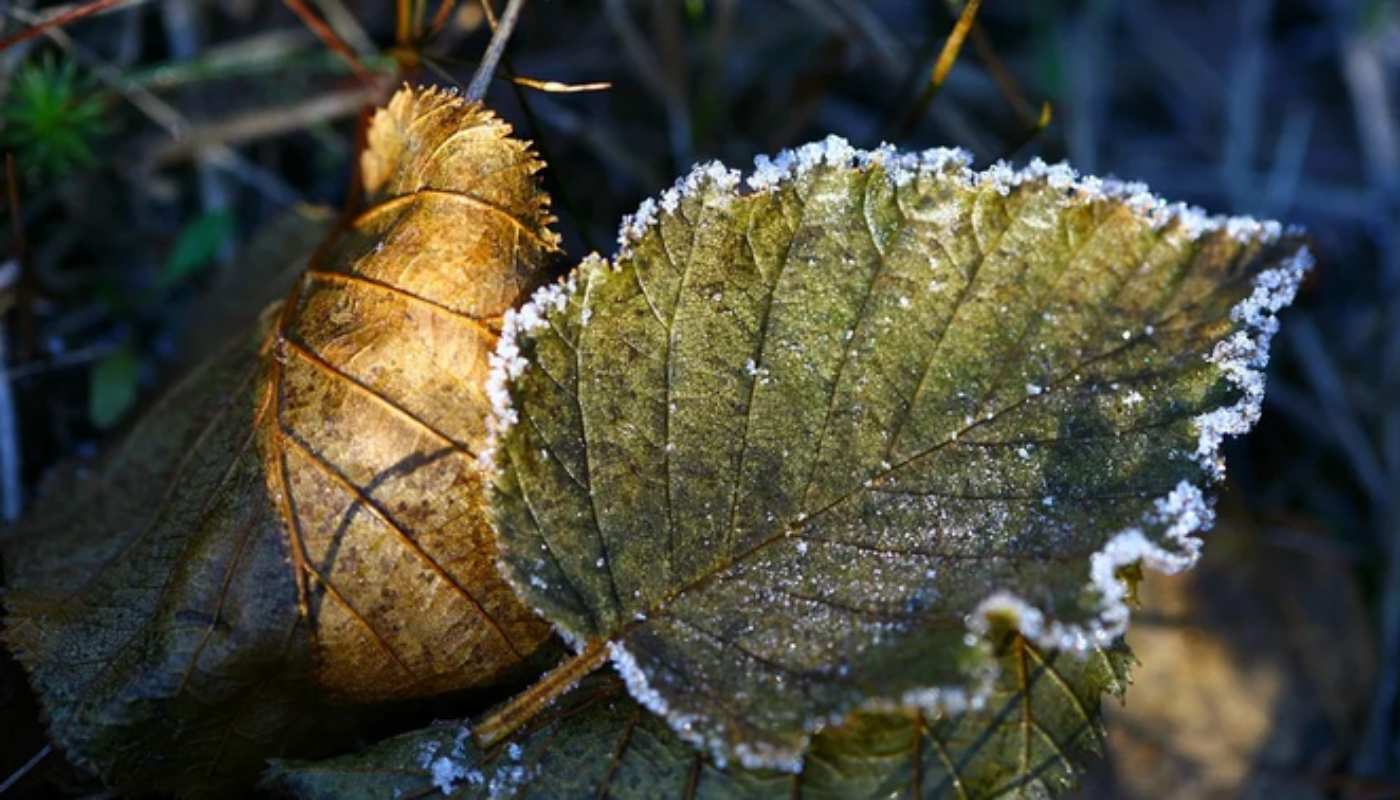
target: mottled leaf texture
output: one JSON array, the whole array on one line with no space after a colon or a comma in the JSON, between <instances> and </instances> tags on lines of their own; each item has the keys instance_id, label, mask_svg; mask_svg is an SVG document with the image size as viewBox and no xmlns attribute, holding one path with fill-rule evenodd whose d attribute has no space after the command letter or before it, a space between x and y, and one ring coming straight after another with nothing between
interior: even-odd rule
<instances>
[{"instance_id":1,"label":"mottled leaf texture","mask_svg":"<svg viewBox=\"0 0 1400 800\"><path fill-rule=\"evenodd\" d=\"M549 629L516 600L495 571L495 545L484 515L477 452L485 440L482 380L502 312L517 298L553 242L545 200L534 185L539 161L485 110L440 92L403 90L374 118L363 168L370 208L322 245L290 295L169 391L92 475L53 486L19 534L3 544L9 589L6 638L25 662L59 747L118 788L199 794L243 794L268 755L332 742L346 730L323 713L320 697L375 701L495 682L547 639ZM307 264L306 251L284 254Z\"/></svg>"},{"instance_id":2,"label":"mottled leaf texture","mask_svg":"<svg viewBox=\"0 0 1400 800\"><path fill-rule=\"evenodd\" d=\"M445 796L462 799L599 797L626 798L946 798L950 800L1053 795L1070 785L1083 759L1101 750L1098 707L1104 692L1122 693L1129 657L1121 648L1098 649L1087 659L1047 654L1021 637L1012 637L1004 650L1002 674L981 708L947 716L931 716L915 709L902 713L864 713L815 737L801 773L717 767L712 760L681 740L664 722L629 698L615 679L591 680L573 691L517 738L483 753L475 747L465 725L440 725L391 739L359 754L323 762L285 762L274 765L264 783L302 800Z\"/></svg>"},{"instance_id":3,"label":"mottled leaf texture","mask_svg":"<svg viewBox=\"0 0 1400 800\"><path fill-rule=\"evenodd\" d=\"M271 487L285 521L298 590L310 605L318 648L337 657L319 659L321 685L358 698L402 697L491 682L543 643L549 629L515 598L496 573L494 536L482 511L482 481L477 457L486 440L485 378L503 314L518 299L558 237L549 231L548 199L535 185L541 162L487 111L443 91L402 91L375 117L361 166L371 206L314 257L301 285L293 290L280 321L268 386L276 422L263 444Z\"/></svg>"},{"instance_id":4,"label":"mottled leaf texture","mask_svg":"<svg viewBox=\"0 0 1400 800\"><path fill-rule=\"evenodd\" d=\"M1045 648L1083 653L1117 638L1127 621L1125 576L1141 565L1174 571L1192 563L1211 511L1198 486L1220 476L1220 438L1245 431L1258 415L1268 340L1309 261L1298 239L1273 223L1215 217L1158 200L1139 186L1079 177L1064 165L972 172L959 151L860 153L836 138L760 163L747 185L719 164L702 166L623 225L622 249L613 263L592 259L508 318L491 381L495 411L493 518L501 535L504 568L518 591L588 654L604 642L634 697L722 763L797 770L811 734L863 707L960 710L976 700L994 663L980 634L1004 620Z\"/></svg>"}]
</instances>

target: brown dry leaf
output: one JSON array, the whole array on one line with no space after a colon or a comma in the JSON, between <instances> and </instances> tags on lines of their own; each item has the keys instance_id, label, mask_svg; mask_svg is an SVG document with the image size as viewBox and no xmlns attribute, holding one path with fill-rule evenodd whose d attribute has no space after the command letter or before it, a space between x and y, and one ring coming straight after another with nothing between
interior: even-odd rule
<instances>
[{"instance_id":1,"label":"brown dry leaf","mask_svg":"<svg viewBox=\"0 0 1400 800\"><path fill-rule=\"evenodd\" d=\"M499 681L546 641L550 629L517 601L495 572L495 543L480 511L481 479L475 455L484 438L483 379L502 313L517 299L555 243L546 199L536 188L537 158L486 110L441 92L404 90L375 116L362 166L371 207L321 246L288 299L170 390L91 477L59 480L16 536L1 542L9 580L7 640L21 654L61 749L118 788L201 795L243 792L268 755L329 746L346 727L327 722L325 696L367 701L410 697Z\"/></svg>"},{"instance_id":2,"label":"brown dry leaf","mask_svg":"<svg viewBox=\"0 0 1400 800\"><path fill-rule=\"evenodd\" d=\"M496 573L494 536L482 513L477 454L485 444L485 382L502 315L528 286L535 269L557 246L546 199L532 179L542 164L484 109L442 92L399 92L374 120L361 167L372 206L318 254L282 312L268 385L277 420L261 443L289 534L301 602L311 604L320 648L336 655L321 660L322 684L366 699L421 694L490 682L547 638L549 629L517 600Z\"/></svg>"}]
</instances>

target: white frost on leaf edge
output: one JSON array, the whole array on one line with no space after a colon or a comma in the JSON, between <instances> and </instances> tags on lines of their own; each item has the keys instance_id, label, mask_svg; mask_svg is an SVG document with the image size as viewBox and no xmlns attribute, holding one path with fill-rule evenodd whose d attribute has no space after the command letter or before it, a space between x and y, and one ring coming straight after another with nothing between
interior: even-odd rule
<instances>
[{"instance_id":1,"label":"white frost on leaf edge","mask_svg":"<svg viewBox=\"0 0 1400 800\"><path fill-rule=\"evenodd\" d=\"M1221 230L1240 243L1274 244L1287 232L1279 222L1244 216L1210 215L1198 207L1164 201L1142 183L1080 174L1066 163L1048 164L1037 157L1019 171L1002 160L979 172L971 169L971 154L960 148L935 148L917 152L900 152L887 143L870 152L854 148L844 138L834 135L773 156L758 155L748 178L716 161L698 164L656 200L649 198L619 226L619 250L609 262L591 254L563 283L541 288L519 312L508 312L486 387L493 409L488 422L488 446L480 457L488 475L494 468L494 445L518 420L510 398L509 385L528 369L517 340L548 324L547 315L564 307L576 288L576 275L595 268L598 279L620 268L635 244L692 195L709 190L706 201L726 202L742 195L741 179L751 194L772 193L821 166L863 168L879 164L894 187L902 187L922 177L952 177L969 187L990 186L1002 195L1027 182L1042 181L1081 200L1116 199L1147 219L1156 231L1176 224L1190 241ZM970 635L985 636L997 621L1009 623L1037 645L1082 655L1113 642L1126 631L1129 622L1128 589L1118 573L1136 563L1170 575L1191 568L1199 558L1202 534L1215 522L1212 505L1199 488L1183 480L1145 515L1141 525L1118 532L1090 557L1090 591L1100 599L1095 618L1088 626L1060 622L1011 591L993 591L965 618ZM1279 327L1275 313L1289 305L1314 259L1304 246L1288 262L1255 276L1253 292L1231 310L1230 318L1244 327L1216 345L1207 357L1242 394L1237 403L1195 417L1199 445L1192 456L1216 482L1225 476L1220 448L1225 436L1245 434L1260 417L1270 342ZM636 701L666 720L683 740L709 751L722 768L727 756L722 742L699 732L700 717L671 709L626 647L610 641L609 656ZM931 687L904 693L898 703L875 697L861 706L862 711L916 706L932 713L954 714L982 707L996 674L977 675L970 686ZM733 752L743 767L800 771L804 752L740 744ZM840 719L813 719L809 734ZM572 642L578 637L555 625Z\"/></svg>"},{"instance_id":2,"label":"white frost on leaf edge","mask_svg":"<svg viewBox=\"0 0 1400 800\"><path fill-rule=\"evenodd\" d=\"M1218 451L1225 435L1239 435L1248 431L1259 418L1265 387L1264 369L1268 363L1271 340L1279 328L1276 313L1291 303L1302 280L1313 264L1313 258L1307 248L1300 248L1290 260L1281 266L1262 272L1255 278L1251 295L1231 309L1231 321L1244 324L1241 329L1217 344L1208 357L1242 393L1241 399L1232 406L1201 415L1194 420L1199 436L1195 457L1217 481L1224 477L1224 463Z\"/></svg>"},{"instance_id":3,"label":"white frost on leaf edge","mask_svg":"<svg viewBox=\"0 0 1400 800\"><path fill-rule=\"evenodd\" d=\"M720 191L710 195L722 202L734 197L741 180L741 174L718 161L711 161L696 164L689 173L680 178L657 199L648 198L641 203L636 212L623 218L618 235L619 257L630 250L631 244L641 238L645 232L659 223L662 214L675 214L684 198L700 193L708 183Z\"/></svg>"},{"instance_id":4,"label":"white frost on leaf edge","mask_svg":"<svg viewBox=\"0 0 1400 800\"><path fill-rule=\"evenodd\" d=\"M489 373L484 387L491 407L486 419L487 443L478 457L481 468L488 476L494 472L494 455L497 442L518 422L518 415L513 406L509 389L510 383L523 375L529 365L519 349L520 338L548 325L548 315L565 307L577 288L576 270L560 281L539 288L520 309L510 309L505 312L502 322L502 332L496 348L489 358Z\"/></svg>"}]
</instances>

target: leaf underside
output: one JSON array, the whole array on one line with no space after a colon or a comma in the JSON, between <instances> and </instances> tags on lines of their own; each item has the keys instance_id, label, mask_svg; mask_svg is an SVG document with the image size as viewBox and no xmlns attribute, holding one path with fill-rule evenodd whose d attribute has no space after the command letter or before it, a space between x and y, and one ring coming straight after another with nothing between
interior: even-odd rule
<instances>
[{"instance_id":1,"label":"leaf underside","mask_svg":"<svg viewBox=\"0 0 1400 800\"><path fill-rule=\"evenodd\" d=\"M404 90L374 119L363 170L370 207L320 246L287 300L202 363L142 419L93 476L56 487L4 551L10 593L5 636L28 667L58 746L114 786L200 795L241 793L271 754L322 751L351 730L326 708L334 700L378 701L491 684L515 669L550 636L549 628L517 600L495 570L495 541L482 512L482 479L475 455L485 441L482 380L503 313L526 288L553 242L546 200L536 187L537 159L485 110L440 92ZM305 268L308 252L283 252Z\"/></svg>"},{"instance_id":2,"label":"leaf underside","mask_svg":"<svg viewBox=\"0 0 1400 800\"><path fill-rule=\"evenodd\" d=\"M1260 225L1192 224L1191 216L1155 216L1124 196L1058 180L1046 171L1007 181L947 161L911 171L890 158L819 155L742 195L735 174L703 167L624 229L625 248L612 266L594 258L525 309L498 354L511 392L500 423L492 507L508 576L524 598L578 642L607 640L634 696L720 760L793 768L814 728L873 701L934 706L967 700L962 690L989 664L985 643L968 635L967 622L995 591L1011 591L1055 620L1096 632L1104 600L1089 590L1091 557L1118 533L1140 525L1156 545L1188 557L1153 510L1180 483L1207 481L1214 453L1197 457L1201 415L1233 407L1242 392L1211 353L1248 323L1231 309L1250 296L1257 275L1294 257L1300 245Z\"/></svg>"},{"instance_id":3,"label":"leaf underside","mask_svg":"<svg viewBox=\"0 0 1400 800\"><path fill-rule=\"evenodd\" d=\"M439 793L461 800L491 797L548 798L575 797L646 798L946 798L958 800L1055 795L1068 786L1087 757L1100 751L1099 702L1105 692L1121 694L1130 658L1122 648L1099 650L1088 659L1046 654L1021 637L1011 637L1001 654L1002 675L983 708L944 718L921 713L864 714L816 736L800 773L722 768L684 742L664 722L629 698L615 679L593 679L578 687L513 741L484 752L477 750L464 725L441 725L396 737L358 754L322 762L275 762L264 784L303 800L433 796Z\"/></svg>"}]
</instances>

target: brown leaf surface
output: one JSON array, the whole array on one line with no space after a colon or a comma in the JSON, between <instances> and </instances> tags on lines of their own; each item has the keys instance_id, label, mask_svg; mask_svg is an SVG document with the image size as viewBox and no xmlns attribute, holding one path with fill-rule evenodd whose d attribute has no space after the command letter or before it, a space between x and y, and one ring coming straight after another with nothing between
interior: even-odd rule
<instances>
[{"instance_id":1,"label":"brown leaf surface","mask_svg":"<svg viewBox=\"0 0 1400 800\"><path fill-rule=\"evenodd\" d=\"M545 198L532 179L542 164L484 109L441 92L403 92L375 116L361 170L373 204L317 255L281 315L268 383L277 424L262 441L270 488L286 521L302 602L311 604L321 650L321 683L333 689L364 698L421 694L491 681L548 637L548 628L516 599L496 574L494 537L481 511L481 482L475 458L485 441L485 378L503 314L528 285L535 267L557 246Z\"/></svg>"},{"instance_id":2,"label":"brown leaf surface","mask_svg":"<svg viewBox=\"0 0 1400 800\"><path fill-rule=\"evenodd\" d=\"M475 454L484 437L483 377L502 313L516 300L555 241L545 198L534 185L540 162L487 111L445 93L404 89L374 119L363 167L370 208L322 245L283 306L275 306L169 391L90 476L71 474L55 482L17 535L0 542L8 578L6 638L24 660L60 747L117 787L198 795L241 793L269 755L329 746L344 727L328 721L324 696L381 701L497 682L546 641L550 629L517 601L495 572L495 542L480 512L480 477Z\"/></svg>"}]
</instances>

